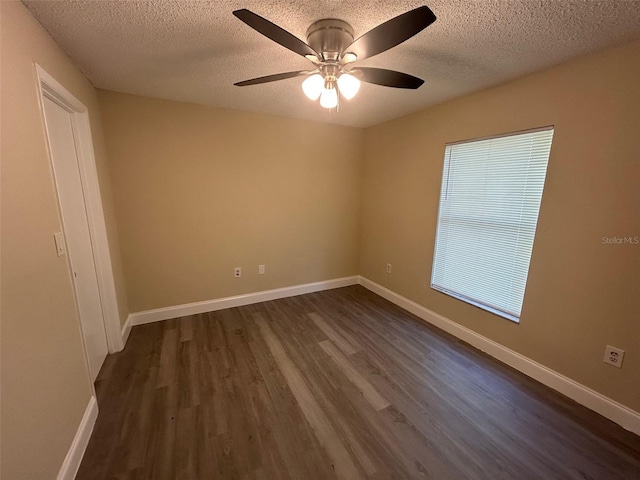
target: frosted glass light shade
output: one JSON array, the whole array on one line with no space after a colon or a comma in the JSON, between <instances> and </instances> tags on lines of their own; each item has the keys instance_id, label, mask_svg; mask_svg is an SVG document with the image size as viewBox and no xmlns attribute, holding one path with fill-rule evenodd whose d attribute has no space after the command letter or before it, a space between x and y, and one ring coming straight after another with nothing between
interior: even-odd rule
<instances>
[{"instance_id":1,"label":"frosted glass light shade","mask_svg":"<svg viewBox=\"0 0 640 480\"><path fill-rule=\"evenodd\" d=\"M320 105L325 108L335 108L338 103L338 95L336 87L328 89L329 88L324 88L320 96Z\"/></svg>"},{"instance_id":2,"label":"frosted glass light shade","mask_svg":"<svg viewBox=\"0 0 640 480\"><path fill-rule=\"evenodd\" d=\"M357 78L352 75L345 73L343 73L338 79L337 83L341 94L348 100L352 98L356 95L359 90L360 86L360 82Z\"/></svg>"},{"instance_id":3,"label":"frosted glass light shade","mask_svg":"<svg viewBox=\"0 0 640 480\"><path fill-rule=\"evenodd\" d=\"M324 81L323 77L319 74L314 74L303 81L302 85L302 89L304 93L309 99L313 100L317 100L320 96L323 90L324 85Z\"/></svg>"}]
</instances>

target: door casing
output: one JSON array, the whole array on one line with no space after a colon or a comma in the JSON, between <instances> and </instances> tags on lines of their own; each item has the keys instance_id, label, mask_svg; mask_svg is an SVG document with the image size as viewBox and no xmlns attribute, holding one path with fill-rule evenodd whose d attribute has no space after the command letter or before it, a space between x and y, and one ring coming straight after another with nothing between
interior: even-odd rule
<instances>
[{"instance_id":1,"label":"door casing","mask_svg":"<svg viewBox=\"0 0 640 480\"><path fill-rule=\"evenodd\" d=\"M75 140L79 171L85 202L88 223L96 271L107 343L109 352L114 353L122 350L124 346L123 335L121 327L113 271L103 210L87 107L81 102L39 65L34 63L37 81L37 88L45 138L46 132L44 101L45 96L61 106L70 113ZM47 148L50 160L50 166L53 174L52 152L47 139ZM59 200L58 202L59 213L61 214Z\"/></svg>"}]
</instances>

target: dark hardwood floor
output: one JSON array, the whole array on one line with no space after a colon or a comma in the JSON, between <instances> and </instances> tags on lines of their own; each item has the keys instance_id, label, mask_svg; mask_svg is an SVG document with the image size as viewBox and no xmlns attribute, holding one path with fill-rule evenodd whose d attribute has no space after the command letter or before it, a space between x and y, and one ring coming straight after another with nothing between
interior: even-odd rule
<instances>
[{"instance_id":1,"label":"dark hardwood floor","mask_svg":"<svg viewBox=\"0 0 640 480\"><path fill-rule=\"evenodd\" d=\"M125 350L107 358L96 383L100 413L77 479L253 479L257 480L368 479L640 479L640 438L420 320L361 287L356 286L134 327Z\"/></svg>"}]
</instances>

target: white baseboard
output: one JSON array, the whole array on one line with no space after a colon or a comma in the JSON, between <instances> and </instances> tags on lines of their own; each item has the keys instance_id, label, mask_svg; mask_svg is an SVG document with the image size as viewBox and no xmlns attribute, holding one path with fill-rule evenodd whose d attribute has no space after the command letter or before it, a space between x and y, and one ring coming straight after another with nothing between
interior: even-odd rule
<instances>
[{"instance_id":1,"label":"white baseboard","mask_svg":"<svg viewBox=\"0 0 640 480\"><path fill-rule=\"evenodd\" d=\"M97 401L95 396L91 396L88 404L73 441L64 460L56 480L72 480L75 478L92 433L98 414L98 408Z\"/></svg>"},{"instance_id":2,"label":"white baseboard","mask_svg":"<svg viewBox=\"0 0 640 480\"><path fill-rule=\"evenodd\" d=\"M361 285L433 325L451 334L545 385L561 393L582 405L596 412L620 425L624 428L640 435L640 413L633 410L553 370L444 317L364 277L359 277Z\"/></svg>"},{"instance_id":3,"label":"white baseboard","mask_svg":"<svg viewBox=\"0 0 640 480\"><path fill-rule=\"evenodd\" d=\"M129 315L123 331L123 338L127 325L133 326L191 315L252 304L326 290L359 284L360 276L353 276L275 289L193 303L138 312Z\"/></svg>"},{"instance_id":4,"label":"white baseboard","mask_svg":"<svg viewBox=\"0 0 640 480\"><path fill-rule=\"evenodd\" d=\"M131 331L132 325L132 314L128 315L127 319L125 323L122 327L121 332L122 340L122 344L123 348L125 347Z\"/></svg>"}]
</instances>

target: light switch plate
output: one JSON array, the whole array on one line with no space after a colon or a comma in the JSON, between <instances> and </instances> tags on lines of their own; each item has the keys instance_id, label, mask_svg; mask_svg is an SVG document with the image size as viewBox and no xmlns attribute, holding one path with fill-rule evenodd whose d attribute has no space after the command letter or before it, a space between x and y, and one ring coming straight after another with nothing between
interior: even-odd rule
<instances>
[{"instance_id":1,"label":"light switch plate","mask_svg":"<svg viewBox=\"0 0 640 480\"><path fill-rule=\"evenodd\" d=\"M62 232L58 232L54 234L54 238L56 249L57 256L59 257L65 254L66 252L66 247L63 233Z\"/></svg>"}]
</instances>

